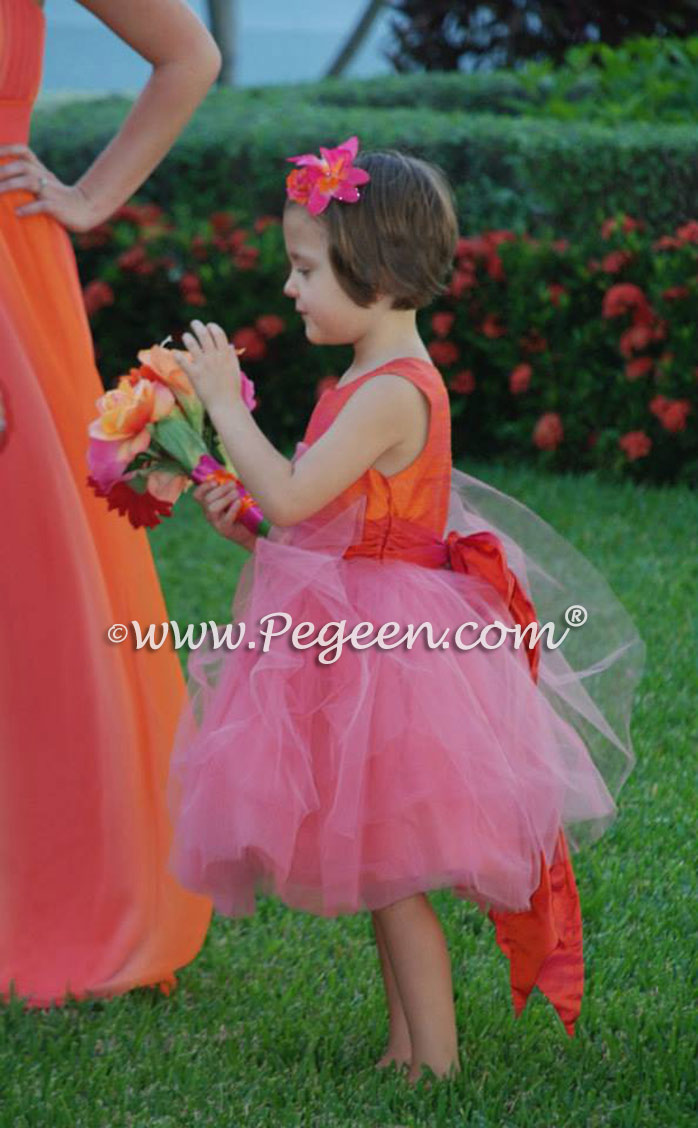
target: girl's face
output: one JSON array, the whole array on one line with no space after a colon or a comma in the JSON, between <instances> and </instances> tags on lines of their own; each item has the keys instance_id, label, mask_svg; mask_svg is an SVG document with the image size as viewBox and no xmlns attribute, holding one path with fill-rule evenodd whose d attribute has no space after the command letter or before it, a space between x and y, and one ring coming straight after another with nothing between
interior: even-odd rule
<instances>
[{"instance_id":1,"label":"girl's face","mask_svg":"<svg viewBox=\"0 0 698 1128\"><path fill-rule=\"evenodd\" d=\"M335 345L353 343L365 334L375 319L376 307L363 308L355 304L341 288L333 272L328 255L326 230L322 222L314 218L300 205L285 208L283 219L283 229L287 255L291 264L291 270L283 289L284 294L295 302L296 309L303 317L307 337L313 344L331 344Z\"/></svg>"}]
</instances>

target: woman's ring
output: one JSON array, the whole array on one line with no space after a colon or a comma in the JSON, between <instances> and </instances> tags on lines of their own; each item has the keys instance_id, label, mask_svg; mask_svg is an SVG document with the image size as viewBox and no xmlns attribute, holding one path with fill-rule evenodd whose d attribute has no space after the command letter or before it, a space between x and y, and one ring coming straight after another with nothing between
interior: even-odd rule
<instances>
[{"instance_id":1,"label":"woman's ring","mask_svg":"<svg viewBox=\"0 0 698 1128\"><path fill-rule=\"evenodd\" d=\"M39 177L37 195L41 196L43 192L45 186L47 182L47 177L43 175Z\"/></svg>"}]
</instances>

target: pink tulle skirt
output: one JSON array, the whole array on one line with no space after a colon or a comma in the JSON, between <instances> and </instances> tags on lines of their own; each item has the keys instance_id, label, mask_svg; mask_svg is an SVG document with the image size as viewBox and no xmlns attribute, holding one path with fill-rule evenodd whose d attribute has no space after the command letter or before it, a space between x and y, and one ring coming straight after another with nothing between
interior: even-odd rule
<instances>
[{"instance_id":1,"label":"pink tulle skirt","mask_svg":"<svg viewBox=\"0 0 698 1128\"><path fill-rule=\"evenodd\" d=\"M605 650L606 671L616 675L615 717L584 690L584 673L569 666L559 652L543 652L538 685L532 678L526 652L512 643L458 649L453 636L462 623L461 642L472 643L491 622L513 625L507 608L492 586L477 576L385 558L341 556L346 547L360 540L362 508L356 505L327 524L311 521L261 537L243 569L233 604L232 640L245 632L237 649L216 648L212 638L189 656L189 703L181 718L171 762L168 797L174 832L169 865L183 886L211 897L218 912L234 917L254 914L257 893L272 894L291 907L324 916L378 909L413 893L446 887L485 910L526 911L540 880L540 850L551 861L561 826L572 849L601 835L617 815L613 795L632 765L632 749L623 735L630 687L640 674L645 650L616 599L605 588L604 609L622 623L623 644ZM483 527L481 511L463 506L470 477L454 470L450 527L464 532ZM429 645L425 627L409 646L396 641L422 623L430 623L435 643L446 637L450 646ZM522 583L534 561L523 546L510 541ZM338 652L336 638L341 623L345 637L360 624L372 624ZM599 575L564 541L566 562L575 558L589 579ZM375 641L381 625L399 624L382 648ZM304 622L315 626L293 646L292 631ZM602 741L594 762L592 732ZM264 624L280 633L264 640ZM535 552L541 551L540 528L535 529ZM557 579L545 591L564 592Z\"/></svg>"}]
</instances>

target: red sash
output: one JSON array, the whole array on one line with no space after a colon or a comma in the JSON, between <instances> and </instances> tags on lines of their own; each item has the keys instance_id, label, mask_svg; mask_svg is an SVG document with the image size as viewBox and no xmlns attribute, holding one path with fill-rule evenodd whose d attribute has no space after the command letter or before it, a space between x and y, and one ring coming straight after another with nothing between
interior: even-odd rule
<instances>
[{"instance_id":1,"label":"red sash","mask_svg":"<svg viewBox=\"0 0 698 1128\"><path fill-rule=\"evenodd\" d=\"M510 984L515 1015L520 1016L535 985L554 1006L569 1036L574 1036L575 1024L580 1013L584 981L582 922L578 893L564 832L560 829L551 865L541 850L541 881L531 899L531 909L521 912L487 912L495 927L497 944L510 961ZM527 624L537 622L536 612L514 573L509 569L502 544L492 532L484 531L463 537L452 530L447 536L448 563L453 570L479 576L491 583L502 597L515 622L525 628ZM537 683L540 653L538 640L534 648L525 647L533 678Z\"/></svg>"}]
</instances>

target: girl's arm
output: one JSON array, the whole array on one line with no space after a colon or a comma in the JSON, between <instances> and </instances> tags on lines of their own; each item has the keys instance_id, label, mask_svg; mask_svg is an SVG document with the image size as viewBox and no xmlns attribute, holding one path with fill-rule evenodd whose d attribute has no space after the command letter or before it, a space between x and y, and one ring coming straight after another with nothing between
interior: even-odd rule
<instances>
[{"instance_id":1,"label":"girl's arm","mask_svg":"<svg viewBox=\"0 0 698 1128\"><path fill-rule=\"evenodd\" d=\"M218 75L222 63L219 49L203 24L182 0L78 0L153 66L152 74L117 134L73 187L64 185L49 173L44 197L18 210L18 214L50 213L72 230L84 231L105 220L136 191L166 154ZM27 146L7 146L26 166L27 182L13 185L35 191L38 172L47 172Z\"/></svg>"},{"instance_id":2,"label":"girl's arm","mask_svg":"<svg viewBox=\"0 0 698 1128\"><path fill-rule=\"evenodd\" d=\"M295 524L314 514L354 482L382 455L415 433L415 420L420 421L423 406L418 400L426 398L413 384L397 374L383 373L374 377L353 393L326 432L293 464L270 443L242 401L228 399L208 404L211 418L247 491L253 496L270 522L281 527Z\"/></svg>"}]
</instances>

